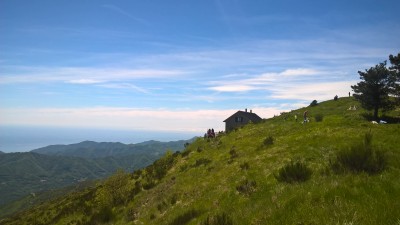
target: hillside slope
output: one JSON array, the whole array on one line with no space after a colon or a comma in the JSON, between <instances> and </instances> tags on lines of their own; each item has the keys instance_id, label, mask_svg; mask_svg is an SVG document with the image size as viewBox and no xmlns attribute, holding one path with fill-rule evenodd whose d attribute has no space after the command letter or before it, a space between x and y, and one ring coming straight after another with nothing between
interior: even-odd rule
<instances>
[{"instance_id":1,"label":"hillside slope","mask_svg":"<svg viewBox=\"0 0 400 225\"><path fill-rule=\"evenodd\" d=\"M1 183L0 196L0 206L29 194L57 188L75 184L83 181L104 178L112 174L119 168L130 171L147 166L160 157L159 155L143 154L133 155L121 157L110 157L94 159L86 159L75 157L51 156L29 152L24 153L9 153L0 155L0 179Z\"/></svg>"},{"instance_id":2,"label":"hillside slope","mask_svg":"<svg viewBox=\"0 0 400 225\"><path fill-rule=\"evenodd\" d=\"M28 206L19 201L15 204L7 205L9 203L23 197L33 195L37 196L42 192L68 186L73 186L79 184L84 181L98 179L107 177L113 173L118 169L122 169L131 172L149 165L162 156L168 149L173 150L182 150L185 143L193 141L192 140L184 140L167 142L149 141L136 144L124 144L120 143L87 141L75 144L67 145L52 145L29 152L0 154L0 216L10 213L17 209L14 205Z\"/></svg>"},{"instance_id":3,"label":"hillside slope","mask_svg":"<svg viewBox=\"0 0 400 225\"><path fill-rule=\"evenodd\" d=\"M347 110L350 106L359 105L350 98L342 98L337 101L327 101L316 106L301 109L267 120L259 124L251 124L230 133L211 140L198 139L182 153L167 153L164 157L145 169L137 171L133 174L118 173L97 186L81 192L77 192L1 221L2 224L173 224L361 224L398 224L400 220L400 148L399 140L400 124L373 124L363 118L363 110ZM387 164L383 171L372 175L364 172L334 171L332 164L338 152L363 141L364 134L369 132L373 133L372 147L384 152ZM298 161L308 166L312 172L311 178L305 182L287 183L278 181L276 177L282 167L292 161ZM304 125L294 120L294 114L298 112L300 119L304 110L308 110L312 121ZM399 116L399 110L388 113L392 116ZM324 116L321 122L314 121L320 115ZM271 136L274 143L268 141Z\"/></svg>"}]
</instances>

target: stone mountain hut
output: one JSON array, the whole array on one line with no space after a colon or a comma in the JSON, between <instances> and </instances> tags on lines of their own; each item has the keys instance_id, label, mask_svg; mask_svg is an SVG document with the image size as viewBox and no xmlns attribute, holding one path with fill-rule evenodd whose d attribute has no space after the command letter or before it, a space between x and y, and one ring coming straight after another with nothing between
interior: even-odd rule
<instances>
[{"instance_id":1,"label":"stone mountain hut","mask_svg":"<svg viewBox=\"0 0 400 225\"><path fill-rule=\"evenodd\" d=\"M261 118L256 114L252 112L252 110L251 109L249 113L246 108L245 111L238 111L223 121L224 123L225 121L225 132L229 132L235 129L235 128L243 126L251 122L254 123L256 123L262 121L262 118Z\"/></svg>"}]
</instances>

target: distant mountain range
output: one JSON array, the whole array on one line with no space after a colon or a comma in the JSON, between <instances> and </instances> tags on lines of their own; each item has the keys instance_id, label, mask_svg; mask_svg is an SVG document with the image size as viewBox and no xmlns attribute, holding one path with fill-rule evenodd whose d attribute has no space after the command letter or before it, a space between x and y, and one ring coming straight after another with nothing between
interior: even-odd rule
<instances>
[{"instance_id":1,"label":"distant mountain range","mask_svg":"<svg viewBox=\"0 0 400 225\"><path fill-rule=\"evenodd\" d=\"M118 169L122 169L128 171L132 171L149 165L162 156L168 149L174 152L184 149L184 144L193 141L193 139L189 140L173 141L169 142L149 141L137 144L126 144L120 143L84 141L80 143L67 145L53 145L22 153L4 153L0 154L0 206L9 203L27 195L48 190L55 189L80 183L84 181L103 178L112 174Z\"/></svg>"},{"instance_id":2,"label":"distant mountain range","mask_svg":"<svg viewBox=\"0 0 400 225\"><path fill-rule=\"evenodd\" d=\"M190 142L193 140L183 140L179 141L161 142L152 140L136 144L125 144L117 142L100 142L86 141L75 144L65 145L52 145L45 147L33 150L31 152L42 154L60 156L68 156L86 158L90 159L97 158L125 156L133 154L155 154L157 155L164 154L167 149L174 151L182 150L183 146L186 142Z\"/></svg>"}]
</instances>

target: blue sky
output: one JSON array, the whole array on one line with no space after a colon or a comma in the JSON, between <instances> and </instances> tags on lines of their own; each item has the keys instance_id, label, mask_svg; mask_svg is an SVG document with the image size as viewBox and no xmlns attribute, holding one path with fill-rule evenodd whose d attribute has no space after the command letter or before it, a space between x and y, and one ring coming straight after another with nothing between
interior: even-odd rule
<instances>
[{"instance_id":1,"label":"blue sky","mask_svg":"<svg viewBox=\"0 0 400 225\"><path fill-rule=\"evenodd\" d=\"M395 0L389 1L302 1L234 0L108 1L40 0L36 1L0 0L0 126L40 126L115 129L202 132L211 127L223 130L223 120L239 109L249 108L265 119L278 113L308 105L314 99L321 101L332 99L334 95L347 96L351 86L360 80L357 71L366 69L388 59L388 54L397 54L400 50L400 25L398 21L400 2Z\"/></svg>"}]
</instances>

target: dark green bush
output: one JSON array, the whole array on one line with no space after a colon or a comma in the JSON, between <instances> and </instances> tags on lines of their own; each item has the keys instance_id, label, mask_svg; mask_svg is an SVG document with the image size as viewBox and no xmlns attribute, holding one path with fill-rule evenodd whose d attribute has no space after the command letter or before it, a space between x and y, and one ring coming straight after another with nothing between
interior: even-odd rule
<instances>
[{"instance_id":1,"label":"dark green bush","mask_svg":"<svg viewBox=\"0 0 400 225\"><path fill-rule=\"evenodd\" d=\"M199 216L201 213L200 211L193 209L191 209L176 217L173 221L168 224L171 225L182 225L186 224L193 219Z\"/></svg>"},{"instance_id":2,"label":"dark green bush","mask_svg":"<svg viewBox=\"0 0 400 225\"><path fill-rule=\"evenodd\" d=\"M146 176L143 181L142 186L144 190L148 190L154 187L155 187L156 184L154 179L152 177L148 176Z\"/></svg>"},{"instance_id":3,"label":"dark green bush","mask_svg":"<svg viewBox=\"0 0 400 225\"><path fill-rule=\"evenodd\" d=\"M182 172L186 171L189 167L190 169L189 165L185 164L183 165L182 165L179 167L179 171Z\"/></svg>"},{"instance_id":4,"label":"dark green bush","mask_svg":"<svg viewBox=\"0 0 400 225\"><path fill-rule=\"evenodd\" d=\"M250 167L248 162L243 162L245 163L240 164L240 168L243 170L248 170L249 168Z\"/></svg>"},{"instance_id":5,"label":"dark green bush","mask_svg":"<svg viewBox=\"0 0 400 225\"><path fill-rule=\"evenodd\" d=\"M307 180L311 177L312 171L311 169L307 167L307 165L301 162L293 162L293 161L278 170L278 174L274 176L278 181L283 182L292 183L299 182L303 182Z\"/></svg>"},{"instance_id":6,"label":"dark green bush","mask_svg":"<svg viewBox=\"0 0 400 225\"><path fill-rule=\"evenodd\" d=\"M232 159L239 157L238 156L237 151L236 153L235 147L232 147L230 151L229 152L231 160Z\"/></svg>"},{"instance_id":7,"label":"dark green bush","mask_svg":"<svg viewBox=\"0 0 400 225\"><path fill-rule=\"evenodd\" d=\"M92 215L90 219L90 224L97 224L107 222L113 219L114 218L114 214L113 213L111 207L101 207L98 211L96 210Z\"/></svg>"},{"instance_id":8,"label":"dark green bush","mask_svg":"<svg viewBox=\"0 0 400 225\"><path fill-rule=\"evenodd\" d=\"M237 187L236 185L236 190L240 193L247 196L251 194L256 191L257 185L256 181L250 181L246 179L247 180L243 180Z\"/></svg>"},{"instance_id":9,"label":"dark green bush","mask_svg":"<svg viewBox=\"0 0 400 225\"><path fill-rule=\"evenodd\" d=\"M231 218L225 213L221 213L214 216L209 216L200 224L203 225L232 225L234 224Z\"/></svg>"},{"instance_id":10,"label":"dark green bush","mask_svg":"<svg viewBox=\"0 0 400 225\"><path fill-rule=\"evenodd\" d=\"M204 158L200 158L199 160L198 158L193 166L194 167L198 167L202 165L207 165L212 162L211 160Z\"/></svg>"},{"instance_id":11,"label":"dark green bush","mask_svg":"<svg viewBox=\"0 0 400 225\"><path fill-rule=\"evenodd\" d=\"M104 191L111 197L112 205L117 205L125 203L131 196L133 187L132 189L130 185L129 186L130 175L122 170L117 170L117 172L111 176L104 182L103 187Z\"/></svg>"},{"instance_id":12,"label":"dark green bush","mask_svg":"<svg viewBox=\"0 0 400 225\"><path fill-rule=\"evenodd\" d=\"M311 106L317 106L318 104L317 100L313 100L310 104L309 106L313 107Z\"/></svg>"},{"instance_id":13,"label":"dark green bush","mask_svg":"<svg viewBox=\"0 0 400 225\"><path fill-rule=\"evenodd\" d=\"M265 138L263 142L264 147L265 146L269 146L274 144L274 138L271 136L269 136Z\"/></svg>"},{"instance_id":14,"label":"dark green bush","mask_svg":"<svg viewBox=\"0 0 400 225\"><path fill-rule=\"evenodd\" d=\"M317 122L321 122L323 119L323 115L321 114L316 114L315 117L315 121Z\"/></svg>"},{"instance_id":15,"label":"dark green bush","mask_svg":"<svg viewBox=\"0 0 400 225\"><path fill-rule=\"evenodd\" d=\"M371 132L366 133L364 138L364 142L359 144L354 145L347 149L340 151L336 155L336 160L330 164L332 168L335 172L342 172L348 170L354 172L365 172L369 174L373 174L378 173L384 170L386 166L386 157L382 151L378 151L373 148L371 144L372 140L372 136Z\"/></svg>"},{"instance_id":16,"label":"dark green bush","mask_svg":"<svg viewBox=\"0 0 400 225\"><path fill-rule=\"evenodd\" d=\"M166 202L164 201L162 202L158 204L157 203L157 208L160 213L162 213L168 206Z\"/></svg>"},{"instance_id":17,"label":"dark green bush","mask_svg":"<svg viewBox=\"0 0 400 225\"><path fill-rule=\"evenodd\" d=\"M133 220L137 219L137 213L135 209L136 208L130 207L126 210L126 214L125 217L126 221L135 221Z\"/></svg>"},{"instance_id":18,"label":"dark green bush","mask_svg":"<svg viewBox=\"0 0 400 225\"><path fill-rule=\"evenodd\" d=\"M184 157L184 158L188 156L191 152L191 150L189 149L187 149L182 152L182 157Z\"/></svg>"},{"instance_id":19,"label":"dark green bush","mask_svg":"<svg viewBox=\"0 0 400 225\"><path fill-rule=\"evenodd\" d=\"M139 169L138 169L134 171L132 175L132 178L135 179L139 179L143 172L143 170Z\"/></svg>"},{"instance_id":20,"label":"dark green bush","mask_svg":"<svg viewBox=\"0 0 400 225\"><path fill-rule=\"evenodd\" d=\"M170 201L170 204L173 205L175 205L178 199L178 195L176 194L175 194L171 197Z\"/></svg>"},{"instance_id":21,"label":"dark green bush","mask_svg":"<svg viewBox=\"0 0 400 225\"><path fill-rule=\"evenodd\" d=\"M153 163L154 169L154 177L157 179L162 179L167 173L169 169L173 166L174 162L174 158L171 152L167 152L165 156L157 160Z\"/></svg>"}]
</instances>

